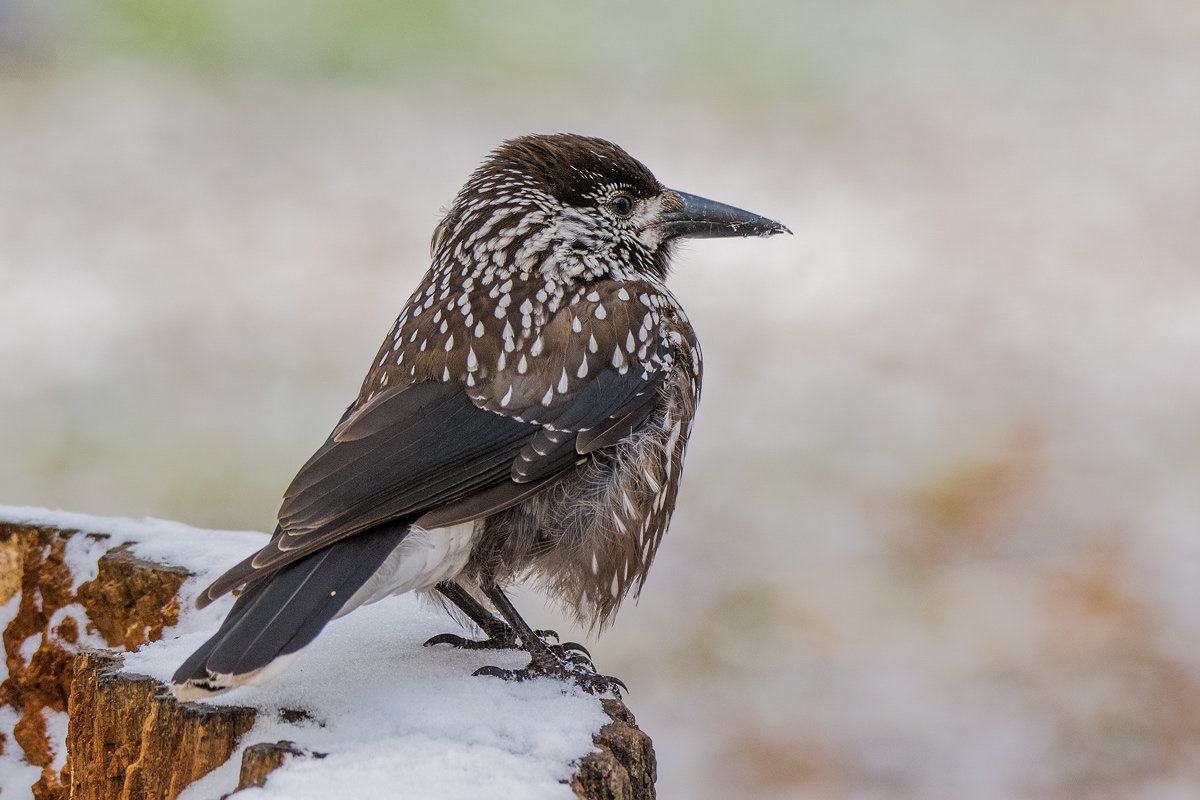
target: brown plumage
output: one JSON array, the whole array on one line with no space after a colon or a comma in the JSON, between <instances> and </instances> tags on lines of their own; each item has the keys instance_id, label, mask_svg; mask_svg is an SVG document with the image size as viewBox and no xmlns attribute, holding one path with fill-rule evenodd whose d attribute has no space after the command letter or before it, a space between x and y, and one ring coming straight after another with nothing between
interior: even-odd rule
<instances>
[{"instance_id":1,"label":"brown plumage","mask_svg":"<svg viewBox=\"0 0 1200 800\"><path fill-rule=\"evenodd\" d=\"M209 586L202 604L239 585L243 591L221 630L182 666L173 680L181 696L205 694L275 673L265 668L310 642L327 620L393 592L438 589L484 629L487 646L523 646L532 656L526 671L488 671L506 677L559 673L599 691L620 682L596 674L576 647L549 646L518 617L502 588L530 575L588 625L604 626L630 592L639 591L671 516L702 377L700 348L685 313L664 285L672 241L683 236L771 235L787 228L753 214L664 188L642 164L608 141L571 135L524 137L504 144L472 175L432 237L432 266L385 339L356 399L329 438L299 472L287 491L272 542ZM471 647L469 641L447 634L436 640ZM479 602L489 599L505 621L500 622Z\"/></svg>"}]
</instances>

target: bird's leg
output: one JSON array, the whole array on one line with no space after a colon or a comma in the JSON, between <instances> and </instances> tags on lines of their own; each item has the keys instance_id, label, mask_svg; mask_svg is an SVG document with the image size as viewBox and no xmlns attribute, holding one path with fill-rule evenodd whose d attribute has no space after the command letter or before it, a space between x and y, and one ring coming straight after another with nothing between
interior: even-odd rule
<instances>
[{"instance_id":1,"label":"bird's leg","mask_svg":"<svg viewBox=\"0 0 1200 800\"><path fill-rule=\"evenodd\" d=\"M448 633L435 636L424 642L425 646L432 646L438 644L446 644L465 649L515 649L519 646L512 628L491 613L468 592L454 581L445 581L438 584L436 588L445 598L449 600L477 625L487 638L483 640L474 640Z\"/></svg>"},{"instance_id":2,"label":"bird's leg","mask_svg":"<svg viewBox=\"0 0 1200 800\"><path fill-rule=\"evenodd\" d=\"M474 640L448 633L435 636L424 642L425 647L444 643L463 649L516 649L520 648L516 635L510 626L490 612L459 584L453 581L444 581L436 587L441 594L453 603L477 625L487 638L482 640ZM542 640L551 638L558 642L558 633L552 630L538 630L533 633Z\"/></svg>"},{"instance_id":3,"label":"bird's leg","mask_svg":"<svg viewBox=\"0 0 1200 800\"><path fill-rule=\"evenodd\" d=\"M530 662L524 669L508 670L493 666L484 666L473 674L520 681L536 677L550 677L573 681L586 691L594 694L627 690L625 684L617 678L600 674L595 671L585 649L582 656L577 650L582 650L582 646L570 642L559 645L549 645L534 633L499 587L494 585L485 587L483 591L512 629L530 656Z\"/></svg>"}]
</instances>

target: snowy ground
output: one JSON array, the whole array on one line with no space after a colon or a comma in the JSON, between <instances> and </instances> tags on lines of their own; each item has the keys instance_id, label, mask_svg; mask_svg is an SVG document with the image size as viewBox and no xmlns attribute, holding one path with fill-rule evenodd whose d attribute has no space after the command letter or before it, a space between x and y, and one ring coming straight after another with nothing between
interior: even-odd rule
<instances>
[{"instance_id":1,"label":"snowy ground","mask_svg":"<svg viewBox=\"0 0 1200 800\"><path fill-rule=\"evenodd\" d=\"M430 636L458 628L443 614L406 595L385 600L332 623L280 678L266 687L243 687L207 702L260 708L255 727L242 738L242 745L288 739L307 751L327 754L323 759L294 759L271 776L267 786L237 796L298 800L346 795L365 798L467 798L490 797L567 798L575 796L563 782L572 776L571 762L593 750L592 737L608 719L596 698L556 681L540 680L517 685L470 675L486 662L514 668L522 662L518 653L472 653L420 646ZM0 506L0 519L111 534L111 540L94 541L80 535L69 540L66 561L78 583L95 577L96 560L109 548L130 540L134 554L149 560L184 566L197 574L184 585L183 612L178 625L166 631L163 639L124 657L126 670L167 681L181 662L214 631L232 603L230 597L199 611L192 606L195 596L213 577L266 541L266 534L203 530L161 520L133 520ZM15 745L0 756L0 783L5 799L26 797L39 771L24 764ZM181 800L209 800L236 787L241 749L226 764L186 789ZM58 713L47 727L58 736L56 769L62 766L66 714ZM296 725L279 720L280 709L308 711L310 718ZM0 722L10 731L16 717L6 708Z\"/></svg>"},{"instance_id":2,"label":"snowy ground","mask_svg":"<svg viewBox=\"0 0 1200 800\"><path fill-rule=\"evenodd\" d=\"M1186 4L905 2L776 4L756 20L720 13L722 34L750 45L726 58L681 63L699 76L695 87L658 92L666 67L623 73L644 51L585 51L624 80L609 87L451 82L423 92L384 83L292 80L262 73L203 79L135 66L59 72L0 86L0 364L0 483L4 500L127 515L152 514L215 527L269 527L282 489L349 403L376 347L426 264L426 245L440 207L499 139L531 131L572 130L613 138L646 162L665 183L779 218L797 234L765 241L696 242L681 255L673 284L705 344L706 386L676 518L641 598L592 649L599 667L630 684L629 703L657 746L662 796L802 798L1177 798L1200 792L1200 358L1200 12ZM711 88L749 64L746 96ZM690 34L682 25L654 30L668 52ZM563 627L525 598L531 623Z\"/></svg>"}]
</instances>

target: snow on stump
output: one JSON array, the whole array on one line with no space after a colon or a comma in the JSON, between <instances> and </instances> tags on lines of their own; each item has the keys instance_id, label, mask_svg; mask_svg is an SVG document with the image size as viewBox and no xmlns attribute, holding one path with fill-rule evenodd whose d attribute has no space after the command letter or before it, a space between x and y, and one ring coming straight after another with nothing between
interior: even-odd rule
<instances>
[{"instance_id":1,"label":"snow on stump","mask_svg":"<svg viewBox=\"0 0 1200 800\"><path fill-rule=\"evenodd\" d=\"M175 522L125 520L0 506L0 623L5 657L0 686L0 781L5 799L64 800L216 800L248 789L255 798L404 797L653 798L655 767L652 745L621 700L600 700L559 682L544 679L515 684L470 675L482 665L519 666L524 655L421 647L426 638L454 627L448 617L411 596L390 598L332 623L282 677L264 687L244 687L206 702L178 703L164 683L176 666L215 629L232 601L228 598L200 611L192 605L197 592L222 570L265 542L262 533L198 530Z\"/></svg>"}]
</instances>

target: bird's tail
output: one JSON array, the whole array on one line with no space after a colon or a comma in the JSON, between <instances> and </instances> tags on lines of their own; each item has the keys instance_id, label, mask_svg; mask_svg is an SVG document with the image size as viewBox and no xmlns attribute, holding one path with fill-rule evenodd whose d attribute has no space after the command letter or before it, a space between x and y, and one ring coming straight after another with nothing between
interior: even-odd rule
<instances>
[{"instance_id":1,"label":"bird's tail","mask_svg":"<svg viewBox=\"0 0 1200 800\"><path fill-rule=\"evenodd\" d=\"M326 624L367 581L405 537L409 529L407 522L383 525L339 541L280 569L269 577L251 584L241 594L217 632L185 661L172 677L172 688L179 700L192 700L220 693L246 683L263 683L283 671L301 649L312 641Z\"/></svg>"}]
</instances>

